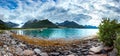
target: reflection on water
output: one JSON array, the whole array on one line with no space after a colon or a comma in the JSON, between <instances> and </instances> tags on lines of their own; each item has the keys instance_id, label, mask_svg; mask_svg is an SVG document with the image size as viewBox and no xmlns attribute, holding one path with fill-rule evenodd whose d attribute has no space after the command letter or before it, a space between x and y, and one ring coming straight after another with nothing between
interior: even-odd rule
<instances>
[{"instance_id":1,"label":"reflection on water","mask_svg":"<svg viewBox=\"0 0 120 56\"><path fill-rule=\"evenodd\" d=\"M80 29L66 28L62 29L56 28L51 28L49 29L44 29L42 32L40 29L34 30L17 30L17 34L24 35L26 35L34 37L40 37L50 39L63 38L78 38L85 37L89 36L94 35L98 32L98 29Z\"/></svg>"}]
</instances>

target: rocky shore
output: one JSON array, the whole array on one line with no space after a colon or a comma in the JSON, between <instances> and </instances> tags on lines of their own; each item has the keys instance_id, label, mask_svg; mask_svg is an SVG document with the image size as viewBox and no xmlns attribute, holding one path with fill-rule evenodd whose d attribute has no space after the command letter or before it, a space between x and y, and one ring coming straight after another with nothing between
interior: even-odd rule
<instances>
[{"instance_id":1,"label":"rocky shore","mask_svg":"<svg viewBox=\"0 0 120 56\"><path fill-rule=\"evenodd\" d=\"M116 56L117 53L115 48L111 47L104 47L102 43L100 42L99 41L97 38L88 39L84 40L80 40L74 43L68 44L70 45L62 46L46 46L42 47L44 46L39 46L28 44L25 42L12 37L11 34L7 31L1 34L0 35L0 56Z\"/></svg>"}]
</instances>

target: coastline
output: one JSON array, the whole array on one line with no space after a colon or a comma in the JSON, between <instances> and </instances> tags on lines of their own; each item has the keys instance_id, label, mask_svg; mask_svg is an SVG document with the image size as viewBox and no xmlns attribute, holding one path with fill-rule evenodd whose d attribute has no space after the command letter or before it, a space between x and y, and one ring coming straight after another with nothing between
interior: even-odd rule
<instances>
[{"instance_id":1,"label":"coastline","mask_svg":"<svg viewBox=\"0 0 120 56\"><path fill-rule=\"evenodd\" d=\"M19 55L17 56L27 55L34 56L32 55L40 56L38 55L45 56L63 56L61 55L65 56L74 55L74 56L79 55L77 56L81 55L85 56L92 55L94 55L90 53L90 51L91 53L90 48L92 48L92 46L99 46L101 44L96 37L97 36L92 36L85 38L81 39L77 39L70 41L72 40L67 41L62 39L52 40L39 39L35 38L34 39L27 36L16 35L8 31L7 30L4 34L0 34L1 39L0 37L1 42L0 44L1 48L0 46L1 50L0 51L1 55L0 53L1 56L6 55L12 55L14 56ZM8 53L10 54L7 54Z\"/></svg>"}]
</instances>

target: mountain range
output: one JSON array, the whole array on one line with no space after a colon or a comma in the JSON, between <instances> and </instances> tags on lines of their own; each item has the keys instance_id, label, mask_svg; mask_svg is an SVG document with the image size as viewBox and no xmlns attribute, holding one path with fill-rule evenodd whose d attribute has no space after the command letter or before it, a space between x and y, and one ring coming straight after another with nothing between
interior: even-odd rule
<instances>
[{"instance_id":1,"label":"mountain range","mask_svg":"<svg viewBox=\"0 0 120 56\"><path fill-rule=\"evenodd\" d=\"M68 20L61 23L53 23L47 19L43 20L38 20L34 19L36 20L30 20L25 23L22 27L23 28L98 28L96 26L86 25L80 25L77 23L73 21L68 21ZM1 19L0 21L0 29L12 28L16 28L14 27L18 26L18 24L10 22L3 22Z\"/></svg>"},{"instance_id":2,"label":"mountain range","mask_svg":"<svg viewBox=\"0 0 120 56\"><path fill-rule=\"evenodd\" d=\"M4 29L13 28L16 26L18 26L18 24L10 22L5 22L1 20L0 21L0 29Z\"/></svg>"},{"instance_id":3,"label":"mountain range","mask_svg":"<svg viewBox=\"0 0 120 56\"><path fill-rule=\"evenodd\" d=\"M23 28L57 28L57 25L56 25L48 20L49 19L43 20L35 20L37 19L33 20L31 22L31 20L25 23L22 27Z\"/></svg>"},{"instance_id":4,"label":"mountain range","mask_svg":"<svg viewBox=\"0 0 120 56\"><path fill-rule=\"evenodd\" d=\"M45 20L38 20L34 19L36 20L30 20L25 23L22 28L98 28L96 26L86 25L80 25L73 21L65 21L61 23L53 23L47 19Z\"/></svg>"}]
</instances>

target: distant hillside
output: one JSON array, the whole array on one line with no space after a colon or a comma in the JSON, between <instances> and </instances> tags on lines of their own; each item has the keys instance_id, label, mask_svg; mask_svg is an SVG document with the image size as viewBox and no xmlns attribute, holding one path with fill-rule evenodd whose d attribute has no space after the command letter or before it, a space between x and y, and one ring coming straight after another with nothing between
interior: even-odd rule
<instances>
[{"instance_id":1,"label":"distant hillside","mask_svg":"<svg viewBox=\"0 0 120 56\"><path fill-rule=\"evenodd\" d=\"M7 27L13 28L20 25L18 25L18 24L10 22L7 22L5 23Z\"/></svg>"},{"instance_id":2,"label":"distant hillside","mask_svg":"<svg viewBox=\"0 0 120 56\"><path fill-rule=\"evenodd\" d=\"M84 28L99 28L97 26L87 25L85 25Z\"/></svg>"},{"instance_id":3,"label":"distant hillside","mask_svg":"<svg viewBox=\"0 0 120 56\"><path fill-rule=\"evenodd\" d=\"M56 23L59 27L63 27L72 28L83 28L83 26L76 23L77 22L71 21L65 21L61 23Z\"/></svg>"},{"instance_id":4,"label":"distant hillside","mask_svg":"<svg viewBox=\"0 0 120 56\"><path fill-rule=\"evenodd\" d=\"M47 19L45 20L31 20L25 23L22 27L23 28L56 28L57 26L48 20Z\"/></svg>"},{"instance_id":5,"label":"distant hillside","mask_svg":"<svg viewBox=\"0 0 120 56\"><path fill-rule=\"evenodd\" d=\"M7 29L8 28L5 23L5 21L4 23L1 19L0 21L0 29Z\"/></svg>"}]
</instances>

